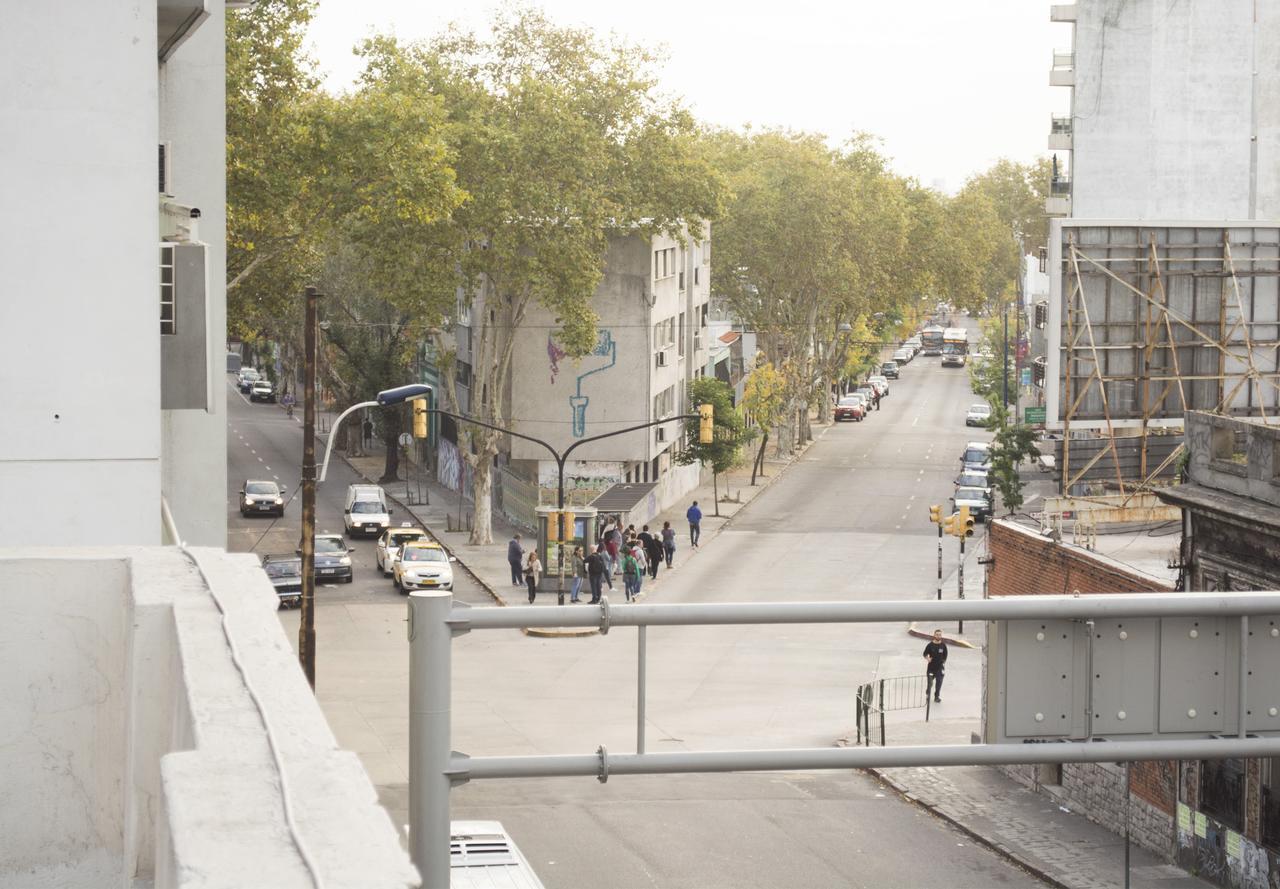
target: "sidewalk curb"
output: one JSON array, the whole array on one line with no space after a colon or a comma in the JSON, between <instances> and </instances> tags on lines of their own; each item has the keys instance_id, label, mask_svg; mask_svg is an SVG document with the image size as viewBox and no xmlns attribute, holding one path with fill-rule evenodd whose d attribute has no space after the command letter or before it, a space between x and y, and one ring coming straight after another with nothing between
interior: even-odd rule
<instances>
[{"instance_id":1,"label":"sidewalk curb","mask_svg":"<svg viewBox=\"0 0 1280 889\"><path fill-rule=\"evenodd\" d=\"M876 768L866 768L861 770L872 776L894 790L906 801L920 808L952 826L981 845L1039 879L1058 889L1074 889L1070 885L1063 882L1017 855L1006 845L983 836L957 819L936 806L925 802L915 796L907 789Z\"/></svg>"},{"instance_id":2,"label":"sidewalk curb","mask_svg":"<svg viewBox=\"0 0 1280 889\"><path fill-rule=\"evenodd\" d=\"M416 519L433 541L440 545L473 580L492 597L498 606L505 607L509 604L505 598L452 550L450 546L436 535L425 521L418 519L417 513L409 506L391 494L386 492L387 499ZM527 636L551 638L577 638L600 634L598 628L521 628L521 632ZM377 484L349 461L346 455L341 454L342 461L359 477L369 484Z\"/></svg>"}]
</instances>

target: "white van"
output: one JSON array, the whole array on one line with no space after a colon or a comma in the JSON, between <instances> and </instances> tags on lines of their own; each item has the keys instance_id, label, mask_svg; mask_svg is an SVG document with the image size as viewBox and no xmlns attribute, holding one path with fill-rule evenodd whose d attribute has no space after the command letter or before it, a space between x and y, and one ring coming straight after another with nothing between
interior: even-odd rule
<instances>
[{"instance_id":1,"label":"white van","mask_svg":"<svg viewBox=\"0 0 1280 889\"><path fill-rule=\"evenodd\" d=\"M494 821L452 821L451 826L451 886L455 889L491 889L495 887L508 887L512 889L545 889L543 884L501 823Z\"/></svg>"},{"instance_id":2,"label":"white van","mask_svg":"<svg viewBox=\"0 0 1280 889\"><path fill-rule=\"evenodd\" d=\"M381 535L390 525L391 509L387 506L385 493L379 485L354 484L349 486L344 511L344 524L347 535L353 537L359 534L374 537Z\"/></svg>"}]
</instances>

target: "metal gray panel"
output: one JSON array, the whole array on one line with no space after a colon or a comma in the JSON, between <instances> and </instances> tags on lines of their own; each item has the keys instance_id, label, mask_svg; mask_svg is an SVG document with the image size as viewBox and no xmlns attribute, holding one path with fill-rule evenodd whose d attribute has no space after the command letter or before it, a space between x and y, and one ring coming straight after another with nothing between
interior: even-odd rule
<instances>
[{"instance_id":1,"label":"metal gray panel","mask_svg":"<svg viewBox=\"0 0 1280 889\"><path fill-rule=\"evenodd\" d=\"M1153 619L1123 619L1095 622L1093 645L1093 729L1095 735L1117 736L1125 734L1148 734L1155 731L1156 725L1158 630L1158 622Z\"/></svg>"},{"instance_id":2,"label":"metal gray panel","mask_svg":"<svg viewBox=\"0 0 1280 889\"><path fill-rule=\"evenodd\" d=\"M206 250L203 244L173 244L174 258L174 285L176 333L168 335L161 334L161 407L165 410L192 409L209 410L209 350L207 318Z\"/></svg>"},{"instance_id":3,"label":"metal gray panel","mask_svg":"<svg viewBox=\"0 0 1280 889\"><path fill-rule=\"evenodd\" d=\"M1228 728L1226 708L1227 698L1226 674L1228 670L1226 637L1226 623L1222 618L1167 618L1163 620L1160 651L1161 671L1159 730L1165 732L1220 733Z\"/></svg>"},{"instance_id":4,"label":"metal gray panel","mask_svg":"<svg viewBox=\"0 0 1280 889\"><path fill-rule=\"evenodd\" d=\"M1280 732L1280 615L1251 617L1248 642L1247 729L1252 732Z\"/></svg>"},{"instance_id":5,"label":"metal gray panel","mask_svg":"<svg viewBox=\"0 0 1280 889\"><path fill-rule=\"evenodd\" d=\"M1076 623L1068 620L1044 620L1040 621L1009 621L1004 628L1006 660L1004 721L1006 737L1062 737L1072 734L1072 720L1076 710L1074 669Z\"/></svg>"}]
</instances>

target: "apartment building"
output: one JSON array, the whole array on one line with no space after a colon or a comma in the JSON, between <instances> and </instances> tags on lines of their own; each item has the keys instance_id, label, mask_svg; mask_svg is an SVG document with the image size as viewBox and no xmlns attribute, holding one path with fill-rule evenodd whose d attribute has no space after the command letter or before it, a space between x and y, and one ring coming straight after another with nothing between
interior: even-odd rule
<instances>
[{"instance_id":1,"label":"apartment building","mask_svg":"<svg viewBox=\"0 0 1280 889\"><path fill-rule=\"evenodd\" d=\"M700 467L681 467L671 460L682 439L682 422L675 418L688 411L687 383L707 373L711 234L708 225L700 234L683 230L682 237L631 235L614 237L607 252L604 276L592 301L599 320L597 341L590 355L571 359L555 337L559 326L553 314L540 306L531 307L515 335L509 385L512 429L545 441L560 451L594 436L668 417L671 422L580 445L565 468L570 501L581 505L619 482L644 485L644 499L654 514L698 485ZM536 505L555 502L559 470L544 447L511 437L508 451L499 457L495 485L495 508L519 524L532 525ZM459 400L465 413L471 394L472 319L478 310L474 304L457 329ZM440 445L441 481L450 482L447 466L461 464L450 456L449 423Z\"/></svg>"},{"instance_id":2,"label":"apartment building","mask_svg":"<svg viewBox=\"0 0 1280 889\"><path fill-rule=\"evenodd\" d=\"M1051 6L1051 20L1070 24L1070 49L1055 53L1049 83L1070 90L1070 113L1052 118L1048 145L1059 167L1046 208L1050 214L1086 219L1211 220L1273 219L1280 217L1280 6L1248 0L1128 2L1124 0L1081 0Z\"/></svg>"},{"instance_id":3,"label":"apartment building","mask_svg":"<svg viewBox=\"0 0 1280 889\"><path fill-rule=\"evenodd\" d=\"M163 502L189 542L222 547L226 540L226 426L222 344L225 337L225 49L222 0L133 0L107 3L16 4L7 9L0 39L0 112L6 135L0 142L0 164L8 173L0 206L0 353L0 405L7 432L0 440L0 484L9 506L0 517L0 534L9 545L47 543L52 528L60 545L161 543Z\"/></svg>"}]
</instances>

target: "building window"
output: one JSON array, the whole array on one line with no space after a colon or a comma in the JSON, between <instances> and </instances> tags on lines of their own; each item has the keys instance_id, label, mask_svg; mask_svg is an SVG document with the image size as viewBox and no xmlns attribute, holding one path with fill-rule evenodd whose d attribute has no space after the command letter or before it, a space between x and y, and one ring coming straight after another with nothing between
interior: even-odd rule
<instances>
[{"instance_id":1,"label":"building window","mask_svg":"<svg viewBox=\"0 0 1280 889\"><path fill-rule=\"evenodd\" d=\"M1201 763L1201 783L1200 808L1207 815L1237 831L1242 830L1245 793L1245 760L1238 759L1206 760Z\"/></svg>"},{"instance_id":2,"label":"building window","mask_svg":"<svg viewBox=\"0 0 1280 889\"><path fill-rule=\"evenodd\" d=\"M471 366L468 362L456 361L456 379L459 385L470 388L471 383Z\"/></svg>"},{"instance_id":3,"label":"building window","mask_svg":"<svg viewBox=\"0 0 1280 889\"><path fill-rule=\"evenodd\" d=\"M651 468L652 480L656 482L659 480L659 472L660 462L658 457L654 457L651 463Z\"/></svg>"},{"instance_id":4,"label":"building window","mask_svg":"<svg viewBox=\"0 0 1280 889\"><path fill-rule=\"evenodd\" d=\"M653 274L654 280L664 279L675 275L677 270L676 253L675 247L654 250L654 270Z\"/></svg>"},{"instance_id":5,"label":"building window","mask_svg":"<svg viewBox=\"0 0 1280 889\"><path fill-rule=\"evenodd\" d=\"M652 419L657 420L670 416L674 413L676 389L676 386L671 386L653 397L653 414Z\"/></svg>"},{"instance_id":6,"label":"building window","mask_svg":"<svg viewBox=\"0 0 1280 889\"><path fill-rule=\"evenodd\" d=\"M173 245L164 244L160 245L160 334L165 335L176 335L175 251Z\"/></svg>"}]
</instances>

